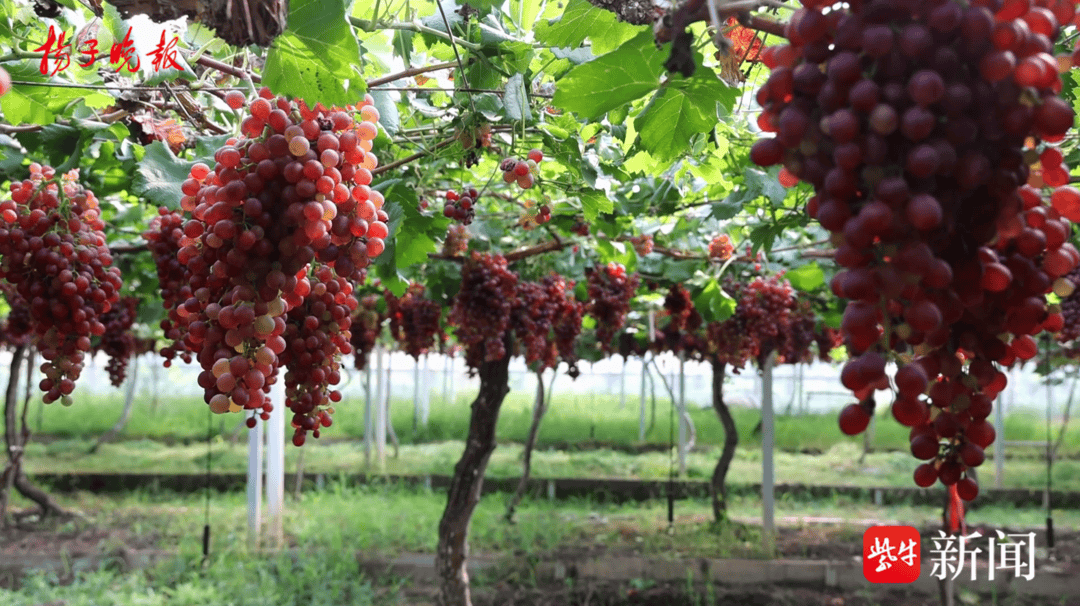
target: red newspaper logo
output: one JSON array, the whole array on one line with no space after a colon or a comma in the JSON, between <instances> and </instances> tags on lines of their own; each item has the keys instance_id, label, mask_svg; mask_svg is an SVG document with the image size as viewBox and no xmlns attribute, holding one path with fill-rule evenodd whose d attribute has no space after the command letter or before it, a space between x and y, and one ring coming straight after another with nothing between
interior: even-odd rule
<instances>
[{"instance_id":1,"label":"red newspaper logo","mask_svg":"<svg viewBox=\"0 0 1080 606\"><path fill-rule=\"evenodd\" d=\"M921 539L917 529L910 526L876 526L868 529L863 535L863 570L865 578L872 583L911 583L918 579L921 569Z\"/></svg>"}]
</instances>

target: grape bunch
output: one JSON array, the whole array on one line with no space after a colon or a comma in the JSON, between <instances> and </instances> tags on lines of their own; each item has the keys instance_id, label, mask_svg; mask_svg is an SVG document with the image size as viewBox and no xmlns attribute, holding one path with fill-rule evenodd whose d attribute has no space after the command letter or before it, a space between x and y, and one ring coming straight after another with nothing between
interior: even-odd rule
<instances>
[{"instance_id":1,"label":"grape bunch","mask_svg":"<svg viewBox=\"0 0 1080 606\"><path fill-rule=\"evenodd\" d=\"M964 471L982 462L982 451L993 439L993 429L985 420L1006 378L995 366L1035 356L1034 334L1061 321L1046 306L1045 294L1080 262L1080 254L1067 240L1074 211L1068 173L1050 144L1060 141L1075 119L1071 106L1056 95L1062 89L1052 45L1063 24L1073 20L1074 5L1043 0L964 4L951 2L871 0L838 8L823 0L805 0L786 27L787 44L766 49L761 59L772 71L756 97L764 110L757 123L776 137L759 139L751 148L751 160L762 167L782 164L786 171L815 188L806 212L832 233L837 263L844 268L831 283L834 293L849 300L841 326L851 357L840 378L859 402L868 402L874 389L889 389L886 362L895 360L893 415L910 428L912 453L925 462L914 471L917 485L954 484L960 497L971 500L979 487ZM851 435L865 430L871 414L865 404L851 404L840 413L840 429ZM1029 165L1039 155L1047 162L1038 179L1033 179ZM1054 187L1049 206L1037 186Z\"/></svg>"},{"instance_id":2,"label":"grape bunch","mask_svg":"<svg viewBox=\"0 0 1080 606\"><path fill-rule=\"evenodd\" d=\"M791 319L797 303L792 286L778 274L764 278L759 276L750 281L741 291L737 304L738 313L742 316L745 329L751 338L749 355L760 362L763 357L779 350L789 343L791 335ZM792 349L798 348L787 345Z\"/></svg>"},{"instance_id":3,"label":"grape bunch","mask_svg":"<svg viewBox=\"0 0 1080 606\"><path fill-rule=\"evenodd\" d=\"M111 383L115 387L120 387L124 381L128 364L135 352L137 347L136 339L132 329L135 322L139 299L135 297L124 297L109 311L102 315L100 321L104 324L105 330L94 348L92 353L104 352L107 356L106 370Z\"/></svg>"},{"instance_id":4,"label":"grape bunch","mask_svg":"<svg viewBox=\"0 0 1080 606\"><path fill-rule=\"evenodd\" d=\"M322 266L313 272L311 290L300 305L290 308L286 315L285 330L282 337L287 345L278 358L279 365L285 369L284 377L286 402L293 414L291 424L294 429L293 444L298 447L304 444L307 432L317 439L320 435L320 427L328 427L332 425L333 404L341 401L341 393L334 388L340 381L340 357L353 352L350 342L351 313L356 305L351 284L327 266ZM247 370L243 381L250 387L255 387L266 379L259 368ZM255 422L249 419L249 426Z\"/></svg>"},{"instance_id":5,"label":"grape bunch","mask_svg":"<svg viewBox=\"0 0 1080 606\"><path fill-rule=\"evenodd\" d=\"M590 233L590 228L589 223L580 218L575 220L575 222L571 228L572 232L582 237L588 237Z\"/></svg>"},{"instance_id":6,"label":"grape bunch","mask_svg":"<svg viewBox=\"0 0 1080 606\"><path fill-rule=\"evenodd\" d=\"M390 330L392 337L400 343L402 350L416 359L442 345L445 341L445 334L440 324L441 316L441 306L436 301L424 297L425 289L424 284L412 283L402 297L398 298L389 293L386 294L387 312L390 322Z\"/></svg>"},{"instance_id":7,"label":"grape bunch","mask_svg":"<svg viewBox=\"0 0 1080 606\"><path fill-rule=\"evenodd\" d=\"M637 236L631 236L630 241L635 251L638 256L646 256L652 252L654 248L654 241L652 235L641 235Z\"/></svg>"},{"instance_id":8,"label":"grape bunch","mask_svg":"<svg viewBox=\"0 0 1080 606\"><path fill-rule=\"evenodd\" d=\"M7 347L15 347L29 344L34 329L28 307L11 285L0 281L0 295L8 304L9 314L0 320L0 348Z\"/></svg>"},{"instance_id":9,"label":"grape bunch","mask_svg":"<svg viewBox=\"0 0 1080 606\"><path fill-rule=\"evenodd\" d=\"M463 263L460 289L454 299L448 318L449 324L455 327L455 338L465 351L465 360L470 369L477 369L483 362L498 360L506 356L504 336L510 328L511 314L518 281L517 275L508 269L507 262L503 256L474 251Z\"/></svg>"},{"instance_id":10,"label":"grape bunch","mask_svg":"<svg viewBox=\"0 0 1080 606\"><path fill-rule=\"evenodd\" d=\"M585 313L596 320L597 341L603 351L610 353L616 345L615 336L623 327L630 308L630 302L640 284L640 277L636 274L627 274L624 266L614 263L586 269L588 292Z\"/></svg>"},{"instance_id":11,"label":"grape bunch","mask_svg":"<svg viewBox=\"0 0 1080 606\"><path fill-rule=\"evenodd\" d=\"M710 243L708 249L708 254L710 258L720 261L725 261L731 258L734 252L734 247L728 234L720 234L713 238Z\"/></svg>"},{"instance_id":12,"label":"grape bunch","mask_svg":"<svg viewBox=\"0 0 1080 606\"><path fill-rule=\"evenodd\" d=\"M535 184L535 178L539 173L539 166L544 157L542 150L533 148L528 153L526 159L506 158L500 163L500 168L503 172L503 180L507 183L516 183L521 189L529 189Z\"/></svg>"},{"instance_id":13,"label":"grape bunch","mask_svg":"<svg viewBox=\"0 0 1080 606\"><path fill-rule=\"evenodd\" d=\"M359 107L329 108L274 96L263 87L240 126L245 137L230 140L214 154L214 164L196 163L182 186L181 207L187 215L177 256L192 294L174 305L186 342L203 369L198 381L213 412L253 410L265 419L272 407L266 396L285 364L286 404L292 409L298 437L320 425L302 419L328 419L333 370L340 355L351 349L348 329L352 311L358 306L350 284L363 282L370 262L383 252L388 231L383 194L371 188L372 172L379 164L372 151L379 115L368 95Z\"/></svg>"},{"instance_id":14,"label":"grape bunch","mask_svg":"<svg viewBox=\"0 0 1080 606\"><path fill-rule=\"evenodd\" d=\"M1060 307L1061 325L1056 331L1058 341L1065 345L1069 355L1074 357L1080 353L1080 287L1080 269L1076 269L1065 277L1057 293L1061 298Z\"/></svg>"},{"instance_id":15,"label":"grape bunch","mask_svg":"<svg viewBox=\"0 0 1080 606\"><path fill-rule=\"evenodd\" d=\"M95 195L77 183L78 169L59 177L51 167L32 162L28 179L10 184L10 199L0 202L0 279L6 279L27 305L38 350L44 359L41 369L45 376L40 383L45 404L60 400L67 406L83 366L84 355L91 350L91 337L103 335L105 327L101 319L119 299L120 270L112 266L112 257L106 245L98 201Z\"/></svg>"},{"instance_id":16,"label":"grape bunch","mask_svg":"<svg viewBox=\"0 0 1080 606\"><path fill-rule=\"evenodd\" d=\"M518 343L524 347L526 364L538 363L538 369L554 368L560 358L570 364L572 374L577 361L574 344L580 332L584 306L573 297L573 282L568 282L560 276L552 274L537 282L519 282L512 305L510 322Z\"/></svg>"},{"instance_id":17,"label":"grape bunch","mask_svg":"<svg viewBox=\"0 0 1080 606\"><path fill-rule=\"evenodd\" d=\"M550 221L551 219L551 207L547 204L541 204L537 206L535 212L530 212L535 202L531 201L526 201L525 205L526 209L526 213L521 216L518 221L518 225L522 227L527 231L531 230Z\"/></svg>"},{"instance_id":18,"label":"grape bunch","mask_svg":"<svg viewBox=\"0 0 1080 606\"><path fill-rule=\"evenodd\" d=\"M445 201L443 209L443 215L464 225L470 225L475 216L475 210L474 206L479 198L479 192L474 188L465 188L460 194L453 190L449 190L444 194Z\"/></svg>"},{"instance_id":19,"label":"grape bunch","mask_svg":"<svg viewBox=\"0 0 1080 606\"><path fill-rule=\"evenodd\" d=\"M366 368L369 360L369 354L374 348L382 328L383 323L387 316L378 310L379 296L374 294L362 296L352 318L350 343L354 353L354 365L357 370L362 370Z\"/></svg>"},{"instance_id":20,"label":"grape bunch","mask_svg":"<svg viewBox=\"0 0 1080 606\"><path fill-rule=\"evenodd\" d=\"M472 150L476 148L487 148L491 146L492 140L492 133L491 124L485 123L473 129L469 129L459 130L457 134L458 139L462 146L466 150Z\"/></svg>"},{"instance_id":21,"label":"grape bunch","mask_svg":"<svg viewBox=\"0 0 1080 606\"><path fill-rule=\"evenodd\" d=\"M184 341L183 323L178 314L177 303L186 300L192 296L186 268L179 260L177 255L181 247L180 242L184 237L184 217L180 212L172 211L162 207L151 221L149 228L142 235L147 242L156 267L159 283L159 290L166 316L160 323L160 327L169 343L158 352L164 359L164 365L167 369L178 354L185 363L192 362L192 352Z\"/></svg>"},{"instance_id":22,"label":"grape bunch","mask_svg":"<svg viewBox=\"0 0 1080 606\"><path fill-rule=\"evenodd\" d=\"M697 333L702 324L703 320L700 314L695 308L688 290L680 284L671 284L664 299L663 308L663 315L658 322L663 325L658 329L662 338L653 343L653 347L658 351L685 352L695 354L700 352L704 345Z\"/></svg>"},{"instance_id":23,"label":"grape bunch","mask_svg":"<svg viewBox=\"0 0 1080 606\"><path fill-rule=\"evenodd\" d=\"M468 250L469 233L466 227L461 224L451 224L448 228L443 247L443 254L447 256L463 256Z\"/></svg>"}]
</instances>

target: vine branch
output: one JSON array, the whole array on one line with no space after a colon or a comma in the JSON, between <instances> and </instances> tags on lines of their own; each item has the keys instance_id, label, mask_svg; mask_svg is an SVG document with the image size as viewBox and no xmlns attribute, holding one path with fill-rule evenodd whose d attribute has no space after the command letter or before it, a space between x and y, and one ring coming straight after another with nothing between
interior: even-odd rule
<instances>
[{"instance_id":1,"label":"vine branch","mask_svg":"<svg viewBox=\"0 0 1080 606\"><path fill-rule=\"evenodd\" d=\"M425 73L445 69L451 69L458 64L455 62L446 62L429 66L415 67L409 68L399 72L382 77L373 79L366 82L368 88L376 87L399 79L406 78Z\"/></svg>"},{"instance_id":2,"label":"vine branch","mask_svg":"<svg viewBox=\"0 0 1080 606\"><path fill-rule=\"evenodd\" d=\"M435 151L450 145L458 140L456 136L439 142L427 150L423 150L385 165L378 166L370 172L374 176L409 163L429 155Z\"/></svg>"}]
</instances>

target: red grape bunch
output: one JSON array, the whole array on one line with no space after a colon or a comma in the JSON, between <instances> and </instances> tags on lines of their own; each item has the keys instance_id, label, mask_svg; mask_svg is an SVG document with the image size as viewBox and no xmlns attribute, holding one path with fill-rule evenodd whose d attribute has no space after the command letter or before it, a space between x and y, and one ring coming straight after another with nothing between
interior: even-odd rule
<instances>
[{"instance_id":1,"label":"red grape bunch","mask_svg":"<svg viewBox=\"0 0 1080 606\"><path fill-rule=\"evenodd\" d=\"M588 295L585 313L596 320L597 341L603 351L610 352L617 346L615 336L623 327L630 308L630 302L640 284L640 277L636 274L627 274L624 266L614 263L587 269L586 274Z\"/></svg>"},{"instance_id":2,"label":"red grape bunch","mask_svg":"<svg viewBox=\"0 0 1080 606\"><path fill-rule=\"evenodd\" d=\"M538 282L519 282L511 313L511 324L518 342L523 346L526 364L538 363L538 369L554 368L560 358L569 364L571 377L576 374L576 358L574 344L580 332L584 306L573 297L573 283L553 274Z\"/></svg>"},{"instance_id":3,"label":"red grape bunch","mask_svg":"<svg viewBox=\"0 0 1080 606\"><path fill-rule=\"evenodd\" d=\"M66 406L83 367L84 354L91 350L91 337L103 335L105 327L101 319L119 299L120 271L112 265L111 254L106 246L98 200L94 194L77 183L78 171L74 170L59 178L51 167L32 162L28 179L10 184L11 199L0 201L0 279L6 279L28 307L38 349L45 361L40 368L46 377L40 382L44 403L50 403L61 399Z\"/></svg>"},{"instance_id":4,"label":"red grape bunch","mask_svg":"<svg viewBox=\"0 0 1080 606\"><path fill-rule=\"evenodd\" d=\"M544 157L542 150L533 148L528 153L526 159L506 158L500 163L500 168L503 172L503 180L507 183L516 183L521 189L529 189L535 184L535 178L539 173L539 166Z\"/></svg>"},{"instance_id":5,"label":"red grape bunch","mask_svg":"<svg viewBox=\"0 0 1080 606\"><path fill-rule=\"evenodd\" d=\"M124 381L128 364L130 360L136 352L137 342L132 329L136 319L136 313L140 299L136 297L124 297L112 309L101 316L100 321L104 324L105 330L93 352L104 352L108 357L106 368L111 384L116 387L120 387Z\"/></svg>"},{"instance_id":6,"label":"red grape bunch","mask_svg":"<svg viewBox=\"0 0 1080 606\"><path fill-rule=\"evenodd\" d=\"M518 281L517 275L508 269L504 256L474 251L463 263L460 289L454 299L448 318L449 324L455 327L454 335L459 344L464 348L466 363L470 369L477 369L483 362L502 359L507 354L504 343L504 336L510 328L511 314Z\"/></svg>"},{"instance_id":7,"label":"red grape bunch","mask_svg":"<svg viewBox=\"0 0 1080 606\"><path fill-rule=\"evenodd\" d=\"M725 261L731 258L734 252L734 247L728 234L720 234L713 238L709 245L708 254L710 258L720 261Z\"/></svg>"},{"instance_id":8,"label":"red grape bunch","mask_svg":"<svg viewBox=\"0 0 1080 606\"><path fill-rule=\"evenodd\" d=\"M350 283L362 283L371 260L383 252L388 231L383 195L371 188L372 172L379 164L371 145L377 134L379 115L369 95L359 107L325 108L274 96L264 87L240 127L246 138L231 140L214 154L214 166L197 162L182 185L181 208L191 217L183 224L178 255L192 293L174 306L186 343L204 369L198 381L213 412L256 410L266 419L271 408L266 396L280 366L292 360L317 361L322 365L298 371L290 365L286 379L287 403L299 417L320 418L329 408L330 371L340 354L349 349L348 319L357 305ZM321 310L308 321L290 310ZM294 424L303 436L311 422L294 419Z\"/></svg>"},{"instance_id":9,"label":"red grape bunch","mask_svg":"<svg viewBox=\"0 0 1080 606\"><path fill-rule=\"evenodd\" d=\"M654 248L654 241L652 235L639 235L630 237L630 241L635 251L638 256L646 256L652 252Z\"/></svg>"},{"instance_id":10,"label":"red grape bunch","mask_svg":"<svg viewBox=\"0 0 1080 606\"><path fill-rule=\"evenodd\" d=\"M0 295L6 302L9 308L9 314L0 320L0 348L12 348L29 344L34 330L28 306L21 298L11 285L5 282L0 282Z\"/></svg>"},{"instance_id":11,"label":"red grape bunch","mask_svg":"<svg viewBox=\"0 0 1080 606\"><path fill-rule=\"evenodd\" d=\"M688 290L680 284L671 284L665 296L662 315L657 320L661 337L652 343L653 350L661 351L683 352L700 355L705 345L698 333L703 320L700 314L695 308Z\"/></svg>"},{"instance_id":12,"label":"red grape bunch","mask_svg":"<svg viewBox=\"0 0 1080 606\"><path fill-rule=\"evenodd\" d=\"M443 215L464 225L470 225L475 216L475 210L474 206L479 198L479 192L474 188L465 188L460 194L453 190L447 190L444 196L445 200L443 211Z\"/></svg>"},{"instance_id":13,"label":"red grape bunch","mask_svg":"<svg viewBox=\"0 0 1080 606\"><path fill-rule=\"evenodd\" d=\"M464 225L455 223L448 226L447 233L443 247L443 254L449 256L463 256L468 250L468 242L470 237L467 229Z\"/></svg>"},{"instance_id":14,"label":"red grape bunch","mask_svg":"<svg viewBox=\"0 0 1080 606\"><path fill-rule=\"evenodd\" d=\"M787 44L767 49L761 58L773 71L756 96L764 110L758 124L776 137L759 139L751 149L751 160L761 166L778 165L815 188L806 211L833 234L836 262L844 268L832 282L833 293L850 300L841 326L851 357L840 378L860 402L868 402L874 389L890 389L885 363L895 360L893 415L911 428L912 453L926 462L915 470L917 485L954 484L960 497L971 500L979 487L964 471L982 462L982 451L994 438L986 419L993 399L1005 386L1005 375L994 366L1035 356L1035 333L1058 322L1045 302L1055 280L1076 268L1080 254L1067 240L1071 202L1064 199L1050 205L1029 181L1032 154L1046 155L1044 184L1061 189L1069 175L1046 144L1060 141L1075 119L1071 106L1056 95L1062 88L1052 47L1062 24L1073 20L1072 3L1018 0L967 5L955 2L870 0L839 8L823 0L805 0L786 27ZM852 435L866 429L870 416L865 406L853 403L840 414L841 430ZM1051 195L1068 199L1072 192L1066 188Z\"/></svg>"},{"instance_id":15,"label":"red grape bunch","mask_svg":"<svg viewBox=\"0 0 1080 606\"><path fill-rule=\"evenodd\" d=\"M178 259L178 253L181 247L180 242L184 237L184 218L182 213L159 207L159 215L152 219L149 229L142 234L147 243L156 266L162 303L167 315L159 324L169 344L161 349L159 353L164 359L164 367L170 367L174 358L179 355L186 364L192 362L192 352L184 341L185 332L177 308L177 303L189 299L192 295L186 268Z\"/></svg>"},{"instance_id":16,"label":"red grape bunch","mask_svg":"<svg viewBox=\"0 0 1080 606\"><path fill-rule=\"evenodd\" d=\"M1076 269L1065 277L1061 286L1057 293L1061 298L1060 306L1061 326L1057 327L1057 340L1065 345L1068 355L1075 357L1080 355L1080 287L1080 269Z\"/></svg>"},{"instance_id":17,"label":"red grape bunch","mask_svg":"<svg viewBox=\"0 0 1080 606\"><path fill-rule=\"evenodd\" d=\"M341 401L341 393L334 388L340 381L340 357L353 352L350 342L351 313L356 305L351 284L345 278L335 275L330 267L322 266L313 272L311 290L301 304L288 310L283 338L287 345L278 357L279 364L286 369L284 375L286 404L292 412L293 444L298 447L304 444L306 435L310 430L315 438L320 437L320 427L328 427L332 424L333 404ZM247 386L254 387L265 381L265 376L257 366L242 375ZM254 425L254 419L249 419L249 426Z\"/></svg>"},{"instance_id":18,"label":"red grape bunch","mask_svg":"<svg viewBox=\"0 0 1080 606\"><path fill-rule=\"evenodd\" d=\"M357 308L354 312L350 330L351 334L350 343L354 353L354 365L357 370L362 370L366 368L369 360L369 354L373 350L381 331L383 323L387 316L378 310L379 296L374 294L370 294L362 297Z\"/></svg>"},{"instance_id":19,"label":"red grape bunch","mask_svg":"<svg viewBox=\"0 0 1080 606\"><path fill-rule=\"evenodd\" d=\"M540 225L543 225L551 220L551 209L549 205L545 203L537 206L535 213L530 211L535 204L532 200L525 202L526 213L521 216L518 222L519 226L523 227L527 231L531 230Z\"/></svg>"},{"instance_id":20,"label":"red grape bunch","mask_svg":"<svg viewBox=\"0 0 1080 606\"><path fill-rule=\"evenodd\" d=\"M387 292L386 300L391 334L401 345L401 349L416 359L442 345L445 341L445 334L440 324L441 316L441 307L438 302L424 297L425 286L414 282L400 299Z\"/></svg>"}]
</instances>

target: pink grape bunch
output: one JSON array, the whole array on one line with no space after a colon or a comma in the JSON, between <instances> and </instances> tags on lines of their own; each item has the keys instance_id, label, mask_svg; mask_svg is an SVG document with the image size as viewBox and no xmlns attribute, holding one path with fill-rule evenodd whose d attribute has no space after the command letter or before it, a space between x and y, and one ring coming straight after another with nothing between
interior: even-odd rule
<instances>
[{"instance_id":1,"label":"pink grape bunch","mask_svg":"<svg viewBox=\"0 0 1080 606\"><path fill-rule=\"evenodd\" d=\"M480 193L474 188L464 188L460 193L454 190L447 190L444 195L445 202L443 208L443 215L458 222L463 225L469 225L475 217L475 204L477 203Z\"/></svg>"},{"instance_id":2,"label":"pink grape bunch","mask_svg":"<svg viewBox=\"0 0 1080 606\"><path fill-rule=\"evenodd\" d=\"M155 263L162 303L167 315L160 323L163 335L170 342L158 351L164 359L163 367L170 367L174 358L178 356L186 363L192 362L192 352L188 347L184 338L186 333L183 329L184 322L180 319L177 308L177 301L185 301L192 296L192 291L187 279L186 267L178 260L178 253L181 247L180 242L184 237L183 227L185 219L183 213L162 207L151 221L150 226L142 235Z\"/></svg>"},{"instance_id":3,"label":"pink grape bunch","mask_svg":"<svg viewBox=\"0 0 1080 606\"><path fill-rule=\"evenodd\" d=\"M106 330L102 319L119 300L120 270L113 266L103 231L105 225L96 196L78 183L78 169L59 177L51 167L32 162L28 179L10 184L10 199L0 201L0 280L6 280L28 307L37 349L44 359L41 370L45 376L39 383L45 404L61 400L66 406L72 403L71 394L84 366L85 354L91 351L91 337L101 337Z\"/></svg>"},{"instance_id":4,"label":"pink grape bunch","mask_svg":"<svg viewBox=\"0 0 1080 606\"><path fill-rule=\"evenodd\" d=\"M180 205L185 215L177 258L183 266L190 295L175 300L175 316L182 326L183 340L204 369L198 379L208 406L217 413L251 410L266 420L273 406L265 396L285 365L286 404L293 411L294 443L303 443L304 434L327 424L331 403L341 397L334 387L340 378L335 365L342 354L351 352L349 322L357 304L352 285L364 282L370 262L384 251L388 230L383 194L371 187L378 160L371 150L378 131L379 114L369 94L360 105L334 109L276 96L263 87L241 123L242 139L231 139L213 155L213 164L195 163L183 184Z\"/></svg>"},{"instance_id":5,"label":"pink grape bunch","mask_svg":"<svg viewBox=\"0 0 1080 606\"><path fill-rule=\"evenodd\" d=\"M543 152L539 149L534 148L529 151L525 159L507 158L501 162L500 168L503 172L503 180L507 183L516 183L521 189L530 189L535 184L535 178L539 173L539 165L544 160Z\"/></svg>"}]
</instances>

